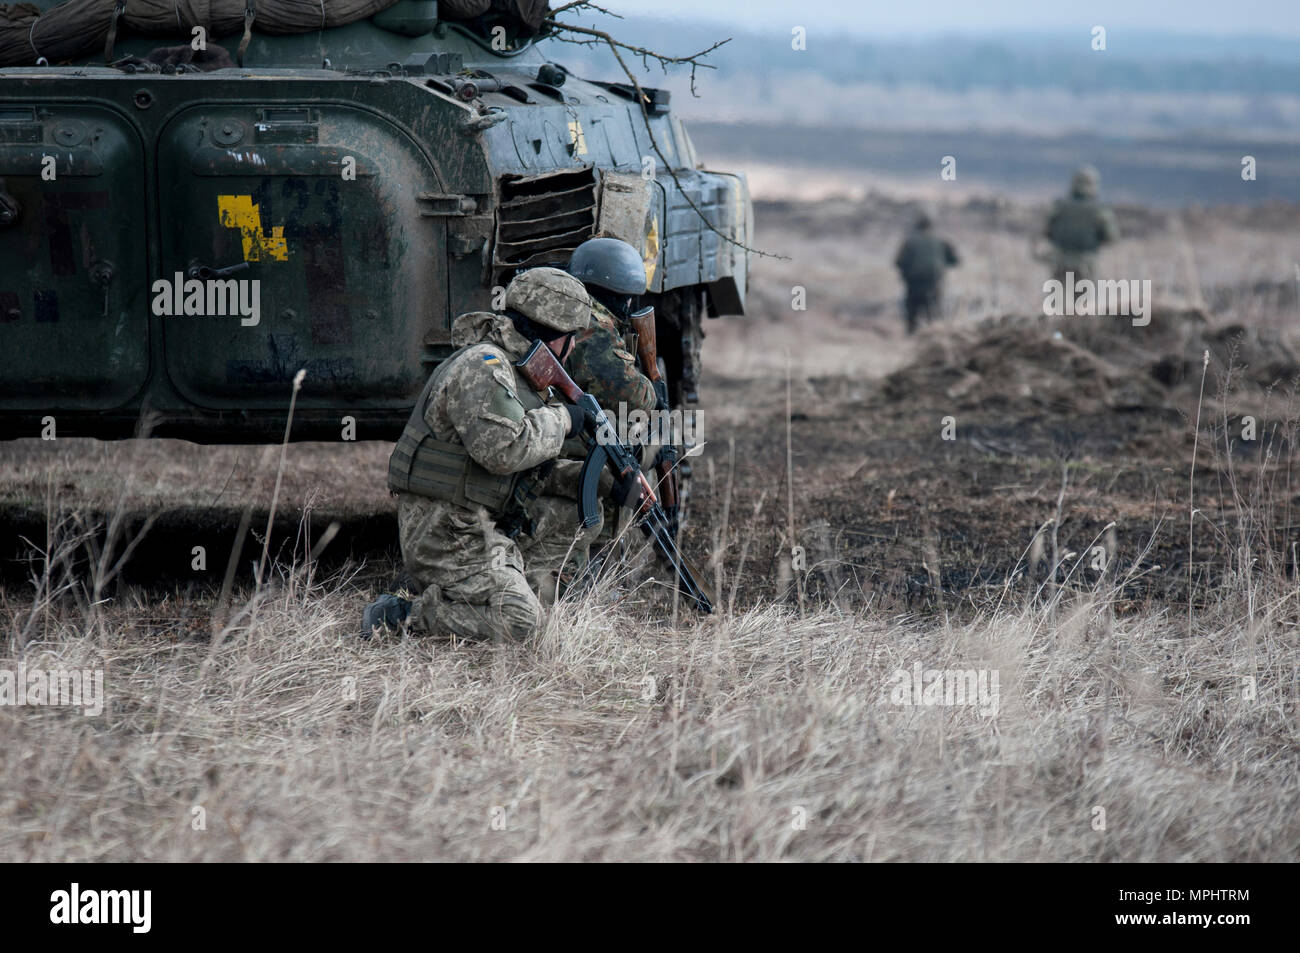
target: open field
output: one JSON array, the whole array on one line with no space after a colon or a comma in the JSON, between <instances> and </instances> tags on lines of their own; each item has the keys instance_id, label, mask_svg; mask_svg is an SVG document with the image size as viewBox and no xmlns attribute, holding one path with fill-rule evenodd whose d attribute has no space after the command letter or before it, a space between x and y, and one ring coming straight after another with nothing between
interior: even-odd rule
<instances>
[{"instance_id":1,"label":"open field","mask_svg":"<svg viewBox=\"0 0 1300 953\"><path fill-rule=\"evenodd\" d=\"M1061 191L1074 168L1087 161L1101 169L1104 189L1112 199L1163 208L1177 208L1191 201L1206 205L1227 203L1260 204L1275 201L1300 202L1300 159L1295 141L1275 141L1266 136L1171 133L1156 129L1135 136L1116 129L1100 135L1094 129L1046 136L1040 123L1032 130L955 129L950 125L917 129L889 125L845 126L828 117L820 122L783 122L750 117L743 120L695 122L691 124L691 139L713 167L753 169L771 166L785 170L780 190L803 183L822 188L828 178L850 177L886 192L912 191L963 197L1013 192L1022 199L1046 200ZM1246 154L1256 158L1258 178L1243 181L1241 161ZM956 179L940 180L940 172L945 155L955 159ZM1295 120L1279 120L1278 129L1294 129Z\"/></svg>"},{"instance_id":2,"label":"open field","mask_svg":"<svg viewBox=\"0 0 1300 953\"><path fill-rule=\"evenodd\" d=\"M910 341L902 335L892 255L914 205L865 191L859 198L760 202L758 246L790 256L757 263L749 318L709 321L701 402L707 448L695 462L687 549L714 579L725 609L705 621L674 613L664 590L630 572L554 613L538 645L464 645L426 637L367 644L354 637L361 605L396 573L383 444L290 445L270 552L280 558L259 589L248 566L260 555L280 449L32 440L0 446L3 667L104 669L104 713L0 706L0 852L17 859L1295 860L1300 854L1300 598L1295 567L1300 491L1291 481L1297 422L1296 207L1278 204L1179 212L1128 205L1119 210L1124 239L1102 262L1118 276L1151 279L1156 307L1146 328L1107 318L1041 318L1043 268L1028 253L1042 207L977 197L937 204L935 221L964 257L947 286L949 318ZM983 705L906 704L894 689L912 666L998 677ZM235 532L246 511L251 530L226 603L219 596ZM791 571L790 547L802 547L807 568ZM118 575L117 559L154 517ZM792 310L794 287L806 289L807 310ZM192 547L202 545L207 568L192 569ZM1242 439L1246 416L1256 418L1257 440ZM338 535L311 551L332 522Z\"/></svg>"}]
</instances>

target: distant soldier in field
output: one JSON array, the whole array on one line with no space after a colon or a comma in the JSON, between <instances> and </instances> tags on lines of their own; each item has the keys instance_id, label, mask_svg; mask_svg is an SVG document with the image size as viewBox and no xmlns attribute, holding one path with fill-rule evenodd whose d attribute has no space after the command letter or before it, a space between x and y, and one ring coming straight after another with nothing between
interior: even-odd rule
<instances>
[{"instance_id":1,"label":"distant soldier in field","mask_svg":"<svg viewBox=\"0 0 1300 953\"><path fill-rule=\"evenodd\" d=\"M1066 272L1073 272L1075 280L1095 280L1098 251L1102 246L1116 241L1120 235L1113 211L1098 201L1099 175L1093 167L1084 165L1073 174L1069 196L1055 201L1049 215L1044 233L1052 247L1049 259L1055 279L1064 282Z\"/></svg>"},{"instance_id":2,"label":"distant soldier in field","mask_svg":"<svg viewBox=\"0 0 1300 953\"><path fill-rule=\"evenodd\" d=\"M931 218L923 212L917 216L913 229L899 249L895 262L906 286L905 315L908 335L915 333L922 320L929 322L940 317L942 305L942 284L946 268L957 265L960 261L951 243L933 233Z\"/></svg>"},{"instance_id":3,"label":"distant soldier in field","mask_svg":"<svg viewBox=\"0 0 1300 953\"><path fill-rule=\"evenodd\" d=\"M545 343L562 362L570 355L574 334L589 324L592 303L581 283L557 268L534 268L516 277L506 289L505 313L475 312L459 316L452 327L452 341L460 348L433 372L390 459L389 488L398 494L399 539L406 571L423 591L414 599L387 593L365 608L361 634L368 637L377 627L395 629L411 618L426 632L448 631L464 637L484 639L500 635L519 640L537 632L543 617L541 596L555 589L560 569L570 555L581 562L599 526L577 543L576 485L561 485L555 462L566 439L580 432L586 416L577 406L544 402L513 367L537 340Z\"/></svg>"}]
</instances>

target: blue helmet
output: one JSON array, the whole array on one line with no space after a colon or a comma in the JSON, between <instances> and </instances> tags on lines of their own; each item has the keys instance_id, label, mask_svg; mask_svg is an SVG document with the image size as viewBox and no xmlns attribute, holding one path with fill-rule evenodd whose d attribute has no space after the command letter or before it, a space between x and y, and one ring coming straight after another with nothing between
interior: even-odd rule
<instances>
[{"instance_id":1,"label":"blue helmet","mask_svg":"<svg viewBox=\"0 0 1300 953\"><path fill-rule=\"evenodd\" d=\"M619 239L611 238L594 238L583 243L574 251L567 269L570 274L588 286L595 286L620 295L640 295L646 293L647 285L645 266L640 255L632 245Z\"/></svg>"}]
</instances>

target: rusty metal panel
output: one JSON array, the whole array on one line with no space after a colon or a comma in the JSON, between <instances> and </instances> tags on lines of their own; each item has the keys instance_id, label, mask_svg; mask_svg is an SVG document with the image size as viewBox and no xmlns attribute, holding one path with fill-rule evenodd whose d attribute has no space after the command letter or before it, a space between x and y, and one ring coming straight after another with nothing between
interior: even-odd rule
<instances>
[{"instance_id":1,"label":"rusty metal panel","mask_svg":"<svg viewBox=\"0 0 1300 953\"><path fill-rule=\"evenodd\" d=\"M621 239L639 249L645 239L650 202L649 181L641 175L605 171L602 176L599 219L597 229L597 235Z\"/></svg>"}]
</instances>

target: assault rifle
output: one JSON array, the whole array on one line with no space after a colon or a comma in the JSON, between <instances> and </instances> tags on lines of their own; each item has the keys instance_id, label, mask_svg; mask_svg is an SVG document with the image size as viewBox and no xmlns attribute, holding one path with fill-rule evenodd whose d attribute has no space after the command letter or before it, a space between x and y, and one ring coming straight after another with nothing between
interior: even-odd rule
<instances>
[{"instance_id":1,"label":"assault rifle","mask_svg":"<svg viewBox=\"0 0 1300 953\"><path fill-rule=\"evenodd\" d=\"M649 482L641 471L638 457L620 442L614 426L594 398L582 391L566 372L550 348L537 340L524 359L515 365L530 386L543 395L552 387L569 402L582 408L587 422L582 437L589 451L580 473L579 509L583 526L589 528L596 525L602 517L598 493L600 475L607 468L618 486L627 486L629 501L635 493L636 521L661 558L675 573L680 590L703 612L711 614L716 599L704 586L676 545L666 514Z\"/></svg>"},{"instance_id":2,"label":"assault rifle","mask_svg":"<svg viewBox=\"0 0 1300 953\"><path fill-rule=\"evenodd\" d=\"M670 410L667 387L658 367L655 315L653 307L647 307L629 316L630 325L637 336L637 353L644 374L652 383L656 396L656 409L665 413L661 420L668 419L666 415ZM677 464L677 447L665 443L658 453L655 465L660 476L658 485L662 499L662 503L672 535L676 538L679 527L679 492Z\"/></svg>"}]
</instances>

